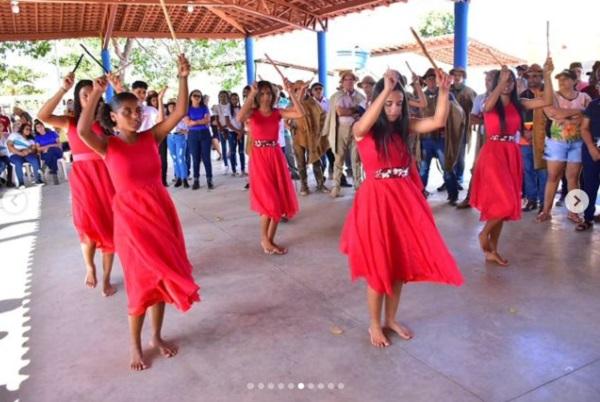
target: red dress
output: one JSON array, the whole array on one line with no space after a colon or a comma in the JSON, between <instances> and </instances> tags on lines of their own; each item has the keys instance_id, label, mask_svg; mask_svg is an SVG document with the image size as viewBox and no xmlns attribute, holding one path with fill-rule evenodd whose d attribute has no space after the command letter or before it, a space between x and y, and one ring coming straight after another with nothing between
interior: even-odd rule
<instances>
[{"instance_id":1,"label":"red dress","mask_svg":"<svg viewBox=\"0 0 600 402\"><path fill-rule=\"evenodd\" d=\"M454 259L448 250L437 228L430 208L422 194L423 186L415 163L411 160L408 150L400 136L394 136L388 147L388 159L381 158L378 154L372 133L368 133L361 141L357 142L359 154L367 177L357 192L353 205L346 219L341 238L341 251L348 256L352 279L364 277L371 288L379 293L393 294L393 282L429 281L455 285L462 285L463 279ZM389 168L401 168L408 169L406 177L376 178L376 171Z\"/></svg>"},{"instance_id":2,"label":"red dress","mask_svg":"<svg viewBox=\"0 0 600 402\"><path fill-rule=\"evenodd\" d=\"M473 173L470 204L481 212L480 221L486 221L495 219L512 220L517 220L521 218L521 197L523 176L521 151L518 144L514 140L516 133L521 130L521 118L516 108L511 102L505 108L506 131L502 132L499 116L495 110L483 114L486 131L486 141L482 148ZM494 140L500 135L505 139L514 138L510 141L504 141Z\"/></svg>"},{"instance_id":3,"label":"red dress","mask_svg":"<svg viewBox=\"0 0 600 402\"><path fill-rule=\"evenodd\" d=\"M159 302L171 303L184 312L188 310L193 302L199 301L199 287L192 276L192 266L187 257L182 229L175 207L161 180L161 164L156 143L150 131L140 132L135 143L129 144L117 137L109 137L108 146L105 161L116 189L116 193L113 200L114 222L114 241L123 268L128 299L128 310L130 315L142 315L148 307Z\"/></svg>"},{"instance_id":4,"label":"red dress","mask_svg":"<svg viewBox=\"0 0 600 402\"><path fill-rule=\"evenodd\" d=\"M72 218L81 242L89 240L96 243L96 247L101 249L105 252L114 252L113 233L113 214L111 204L115 191L105 164L101 157L88 147L79 137L75 120L70 119L67 136L73 157L73 162L69 177L72 202ZM104 135L101 126L96 122L91 129L99 136Z\"/></svg>"},{"instance_id":5,"label":"red dress","mask_svg":"<svg viewBox=\"0 0 600 402\"><path fill-rule=\"evenodd\" d=\"M281 115L278 109L274 109L270 116L265 116L256 109L249 118L249 124L253 142L252 147L251 161L249 171L250 197L250 208L260 214L268 216L277 222L284 216L291 219L299 210L298 202L285 156L278 142Z\"/></svg>"}]
</instances>

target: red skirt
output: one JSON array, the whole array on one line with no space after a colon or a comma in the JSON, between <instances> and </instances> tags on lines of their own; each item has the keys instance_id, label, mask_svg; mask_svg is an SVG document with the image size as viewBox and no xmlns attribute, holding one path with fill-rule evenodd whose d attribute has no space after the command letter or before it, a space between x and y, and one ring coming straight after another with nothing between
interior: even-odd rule
<instances>
[{"instance_id":1,"label":"red skirt","mask_svg":"<svg viewBox=\"0 0 600 402\"><path fill-rule=\"evenodd\" d=\"M111 204L115 191L107 169L103 161L99 159L97 160L77 161L72 164L72 168L69 174L69 179L72 201L72 215L74 225L81 241L93 241L98 248L105 252L114 252L113 233L113 213Z\"/></svg>"},{"instance_id":2,"label":"red skirt","mask_svg":"<svg viewBox=\"0 0 600 402\"><path fill-rule=\"evenodd\" d=\"M193 303L200 300L199 289L192 275L192 266L188 259L181 225L174 205L168 193L159 182L122 193L117 193L113 201L115 232L115 246L123 267L126 288L128 299L128 314L133 315L142 315L148 307L160 302L170 303L182 311L187 311Z\"/></svg>"},{"instance_id":3,"label":"red skirt","mask_svg":"<svg viewBox=\"0 0 600 402\"><path fill-rule=\"evenodd\" d=\"M294 187L284 154L282 150L278 145L274 147L253 147L252 152L252 157L249 168L250 200L250 205L251 209L259 214L268 216L278 222L284 216L291 219L299 210L298 202Z\"/></svg>"},{"instance_id":4,"label":"red skirt","mask_svg":"<svg viewBox=\"0 0 600 402\"><path fill-rule=\"evenodd\" d=\"M521 216L521 198L523 178L522 158L520 146L513 142L487 141L482 148L473 173L470 204L481 212L480 220L485 221L498 219L507 220L519 220Z\"/></svg>"},{"instance_id":5,"label":"red skirt","mask_svg":"<svg viewBox=\"0 0 600 402\"><path fill-rule=\"evenodd\" d=\"M422 194L422 183L413 163L409 177L404 178L382 179L367 178L358 190L352 207L346 219L341 238L341 251L348 256L352 280L363 277L371 288L379 293L393 294L393 283L398 282L428 281L461 286L463 278L453 257L448 250L435 224L431 210Z\"/></svg>"}]
</instances>

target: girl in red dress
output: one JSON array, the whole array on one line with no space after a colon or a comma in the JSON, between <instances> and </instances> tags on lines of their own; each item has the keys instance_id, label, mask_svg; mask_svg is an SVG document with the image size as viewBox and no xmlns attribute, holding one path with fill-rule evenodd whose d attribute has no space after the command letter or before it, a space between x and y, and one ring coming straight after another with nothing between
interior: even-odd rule
<instances>
[{"instance_id":1,"label":"girl in red dress","mask_svg":"<svg viewBox=\"0 0 600 402\"><path fill-rule=\"evenodd\" d=\"M402 287L405 282L428 281L461 286L463 279L454 259L448 250L436 227L431 210L422 194L423 189L418 170L407 146L409 132L421 133L434 131L444 126L449 110L449 88L452 80L439 69L436 73L439 89L439 93L435 115L429 118L421 119L410 118L404 89L399 82L399 72L388 70L374 88L374 101L361 118L353 125L353 133L366 174L366 179L358 190L352 207L346 219L341 238L341 251L348 256L352 279L363 277L367 280L367 299L370 316L369 334L372 344L377 347L387 347L391 343L384 333L381 323L382 306L385 300L385 318L384 327L394 331L403 339L411 339L413 335L410 329L396 321Z\"/></svg>"},{"instance_id":2,"label":"girl in red dress","mask_svg":"<svg viewBox=\"0 0 600 402\"><path fill-rule=\"evenodd\" d=\"M545 107L552 104L552 59L548 58L544 66L544 98L528 99L520 99L517 93L514 74L505 65L495 79L494 89L485 101L484 108L484 121L487 139L480 152L473 175L470 204L481 212L480 221L487 221L479 236L479 241L486 260L504 266L509 264L498 252L498 243L504 221L509 220L519 220L521 216L521 198L523 174L521 153L518 143L517 134L523 132L523 110Z\"/></svg>"},{"instance_id":3,"label":"girl in red dress","mask_svg":"<svg viewBox=\"0 0 600 402\"><path fill-rule=\"evenodd\" d=\"M89 104L88 100L93 84L91 80L82 80L77 83L74 92L74 117L68 116L59 116L52 114L63 97L73 86L75 78L74 73L69 73L65 78L60 89L51 99L46 102L38 114L38 118L51 126L67 130L68 139L73 160L72 168L69 175L69 181L71 192L72 216L74 225L79 235L83 255L86 267L85 285L89 288L95 288L97 283L94 259L96 249L102 250L103 256L103 280L102 295L111 297L116 291L110 281L114 255L113 232L113 216L111 204L114 193L113 185L105 165L101 158L85 144L81 141L77 132L77 123L83 110L87 109ZM94 123L92 128L96 136L105 137L105 132L98 123Z\"/></svg>"},{"instance_id":4,"label":"girl in red dress","mask_svg":"<svg viewBox=\"0 0 600 402\"><path fill-rule=\"evenodd\" d=\"M199 288L192 276L192 267L187 257L181 225L173 203L161 180L161 163L158 152L158 145L187 113L187 107L189 63L184 56L179 55L179 91L175 111L147 131L137 132L142 122L142 111L134 94L124 92L114 96L110 103L103 106L101 120L104 127L113 129L119 134L111 137L97 137L92 130L93 114L90 109L84 111L78 125L81 139L104 159L114 184L116 192L113 201L114 223L114 243L122 264L128 300L128 308L131 337L131 370L142 370L147 367L143 359L141 343L141 332L146 309L150 307L153 330L151 346L156 347L166 358L177 354L177 347L164 341L161 332L166 303L172 303L180 310L187 311L195 301L199 301ZM108 85L103 77L96 80L89 102L95 106Z\"/></svg>"},{"instance_id":5,"label":"girl in red dress","mask_svg":"<svg viewBox=\"0 0 600 402\"><path fill-rule=\"evenodd\" d=\"M276 244L274 239L279 221L284 217L290 219L299 211L298 202L285 157L278 143L280 119L297 119L303 116L301 107L290 89L290 83L286 78L285 86L292 99L293 104L292 108L281 110L274 107L276 96L274 86L265 80L253 84L246 100L238 115L238 120L242 125L247 119L252 138L251 159L249 173L250 195L250 203L251 209L259 213L261 221L261 245L265 253L281 255L287 253L287 249Z\"/></svg>"}]
</instances>

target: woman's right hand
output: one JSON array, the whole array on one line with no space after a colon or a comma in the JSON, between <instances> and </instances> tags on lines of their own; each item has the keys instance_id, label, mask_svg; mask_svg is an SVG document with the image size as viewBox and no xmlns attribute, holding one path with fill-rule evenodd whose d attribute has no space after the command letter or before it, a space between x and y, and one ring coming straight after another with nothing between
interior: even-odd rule
<instances>
[{"instance_id":1,"label":"woman's right hand","mask_svg":"<svg viewBox=\"0 0 600 402\"><path fill-rule=\"evenodd\" d=\"M63 79L62 88L65 92L67 92L73 87L75 79L75 75L73 72L69 72Z\"/></svg>"},{"instance_id":2,"label":"woman's right hand","mask_svg":"<svg viewBox=\"0 0 600 402\"><path fill-rule=\"evenodd\" d=\"M93 85L93 90L94 92L103 93L105 92L108 86L108 82L105 76L102 76L95 79Z\"/></svg>"},{"instance_id":3,"label":"woman's right hand","mask_svg":"<svg viewBox=\"0 0 600 402\"><path fill-rule=\"evenodd\" d=\"M249 95L249 97L254 97L257 95L258 91L258 84L256 81L251 85Z\"/></svg>"},{"instance_id":4,"label":"woman's right hand","mask_svg":"<svg viewBox=\"0 0 600 402\"><path fill-rule=\"evenodd\" d=\"M503 65L499 75L499 85L503 85L507 84L511 76L511 72L510 71L506 65Z\"/></svg>"},{"instance_id":5,"label":"woman's right hand","mask_svg":"<svg viewBox=\"0 0 600 402\"><path fill-rule=\"evenodd\" d=\"M388 69L384 74L384 91L392 91L395 87L397 84L399 80L399 74L398 72L394 70Z\"/></svg>"}]
</instances>

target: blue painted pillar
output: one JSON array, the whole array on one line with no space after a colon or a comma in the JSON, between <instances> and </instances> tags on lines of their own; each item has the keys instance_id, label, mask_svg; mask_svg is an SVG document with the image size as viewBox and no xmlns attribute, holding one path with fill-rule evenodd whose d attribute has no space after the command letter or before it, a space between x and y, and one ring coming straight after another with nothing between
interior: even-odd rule
<instances>
[{"instance_id":1,"label":"blue painted pillar","mask_svg":"<svg viewBox=\"0 0 600 402\"><path fill-rule=\"evenodd\" d=\"M102 63L105 70L110 72L112 69L110 55L110 51L107 49L102 49L101 54ZM106 102L110 101L114 95L114 91L112 87L112 86L109 85L106 91Z\"/></svg>"},{"instance_id":2,"label":"blue painted pillar","mask_svg":"<svg viewBox=\"0 0 600 402\"><path fill-rule=\"evenodd\" d=\"M255 81L255 74L256 76L255 68L254 45L254 38L247 36L245 39L245 58L246 72L247 84L250 85Z\"/></svg>"},{"instance_id":3,"label":"blue painted pillar","mask_svg":"<svg viewBox=\"0 0 600 402\"><path fill-rule=\"evenodd\" d=\"M467 70L468 64L468 20L469 0L462 0L455 2L454 7L455 26L454 27L454 67L461 67Z\"/></svg>"},{"instance_id":4,"label":"blue painted pillar","mask_svg":"<svg viewBox=\"0 0 600 402\"><path fill-rule=\"evenodd\" d=\"M317 34L318 65L318 77L319 81L323 86L323 95L327 97L328 96L327 75L327 50L326 31L318 31Z\"/></svg>"}]
</instances>

